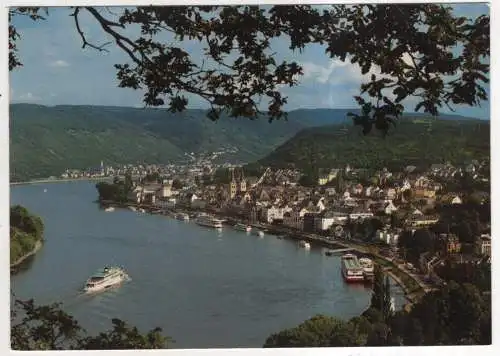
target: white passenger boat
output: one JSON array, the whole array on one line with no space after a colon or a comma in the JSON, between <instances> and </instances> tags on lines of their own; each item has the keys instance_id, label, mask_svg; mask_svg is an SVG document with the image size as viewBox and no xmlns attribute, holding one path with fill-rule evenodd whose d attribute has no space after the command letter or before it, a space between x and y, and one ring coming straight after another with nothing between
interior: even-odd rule
<instances>
[{"instance_id":1,"label":"white passenger boat","mask_svg":"<svg viewBox=\"0 0 500 356\"><path fill-rule=\"evenodd\" d=\"M222 224L223 220L215 218L215 217L208 215L201 215L197 217L195 221L198 225L203 226L219 229L222 229Z\"/></svg>"},{"instance_id":2,"label":"white passenger boat","mask_svg":"<svg viewBox=\"0 0 500 356\"><path fill-rule=\"evenodd\" d=\"M86 282L84 288L84 293L92 293L102 291L118 285L125 281L129 279L129 277L125 271L122 268L113 266L106 266L91 276Z\"/></svg>"},{"instance_id":3,"label":"white passenger boat","mask_svg":"<svg viewBox=\"0 0 500 356\"><path fill-rule=\"evenodd\" d=\"M135 212L137 210L136 207L132 206L129 206L129 208L130 210Z\"/></svg>"},{"instance_id":4,"label":"white passenger boat","mask_svg":"<svg viewBox=\"0 0 500 356\"><path fill-rule=\"evenodd\" d=\"M364 282L364 274L363 269L360 264L356 256L348 253L343 255L341 259L341 269L343 277L346 282Z\"/></svg>"},{"instance_id":5,"label":"white passenger boat","mask_svg":"<svg viewBox=\"0 0 500 356\"><path fill-rule=\"evenodd\" d=\"M108 212L112 212L116 209L115 208L111 206L104 209L106 210L104 211Z\"/></svg>"}]
</instances>

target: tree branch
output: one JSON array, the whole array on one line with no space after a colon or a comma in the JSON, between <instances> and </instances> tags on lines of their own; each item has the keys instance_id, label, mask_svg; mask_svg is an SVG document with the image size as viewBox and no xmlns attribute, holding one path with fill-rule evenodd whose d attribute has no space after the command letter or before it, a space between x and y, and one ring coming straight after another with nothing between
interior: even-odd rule
<instances>
[{"instance_id":1,"label":"tree branch","mask_svg":"<svg viewBox=\"0 0 500 356\"><path fill-rule=\"evenodd\" d=\"M82 40L82 48L89 47L93 48L99 51L109 52L108 50L104 48L107 45L111 43L112 42L107 42L100 46L95 45L88 42L85 36L85 35L81 29L79 22L78 16L80 11L80 7L76 7L74 12L69 16L73 16L75 21L75 25L78 32Z\"/></svg>"},{"instance_id":2,"label":"tree branch","mask_svg":"<svg viewBox=\"0 0 500 356\"><path fill-rule=\"evenodd\" d=\"M136 64L141 65L142 61L132 52L137 51L141 54L142 58L148 60L146 61L151 62L147 56L143 52L138 49L137 45L132 42L129 38L125 37L112 29L111 27L120 27L124 28L124 25L119 24L108 20L101 16L97 10L92 7L85 7L86 10L91 13L94 17L100 24L103 30L112 36L115 40L116 44L126 52L129 56ZM131 45L132 49L128 48L124 43Z\"/></svg>"}]
</instances>

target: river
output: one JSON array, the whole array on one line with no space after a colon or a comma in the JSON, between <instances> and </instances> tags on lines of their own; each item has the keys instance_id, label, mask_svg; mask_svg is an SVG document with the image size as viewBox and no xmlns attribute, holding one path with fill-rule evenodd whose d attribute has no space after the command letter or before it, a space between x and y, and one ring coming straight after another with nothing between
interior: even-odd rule
<instances>
[{"instance_id":1,"label":"river","mask_svg":"<svg viewBox=\"0 0 500 356\"><path fill-rule=\"evenodd\" d=\"M174 339L176 348L261 347L270 334L296 325L317 314L326 314L343 318L358 316L369 304L370 290L362 286L346 285L340 276L340 257L326 257L320 248L307 251L298 247L296 242L278 239L269 235L261 239L226 227L220 232L163 216L143 214L118 209L113 212L104 212L93 202L96 198L95 183L86 181L51 184L39 184L11 186L11 204L21 204L43 219L45 226L45 244L35 257L18 273L11 277L11 289L18 298L34 298L37 303L62 302L65 310L76 317L92 335L111 327L111 318L119 318L144 331L160 326L164 333ZM121 287L95 296L83 296L78 293L85 280L97 269L108 264L124 265L132 280ZM399 308L404 298L400 288L395 286L393 290Z\"/></svg>"}]
</instances>

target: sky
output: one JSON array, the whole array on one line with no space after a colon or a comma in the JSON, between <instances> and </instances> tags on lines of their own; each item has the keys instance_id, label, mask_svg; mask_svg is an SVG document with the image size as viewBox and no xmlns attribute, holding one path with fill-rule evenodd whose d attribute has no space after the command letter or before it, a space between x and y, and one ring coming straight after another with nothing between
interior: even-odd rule
<instances>
[{"instance_id":1,"label":"sky","mask_svg":"<svg viewBox=\"0 0 500 356\"><path fill-rule=\"evenodd\" d=\"M82 42L77 32L69 8L50 8L47 20L35 22L23 17L14 17L14 23L22 37L18 42L19 54L24 65L10 73L10 102L15 103L30 103L46 105L101 105L143 107L141 92L117 87L115 64L129 62L127 56L119 49L112 45L108 46L109 53L100 52L90 48L82 49ZM287 110L302 108L351 108L357 106L352 96L359 94L359 87L363 79L358 66L332 59L325 55L324 47L317 45L308 46L302 53L292 52L288 49L288 43L283 39L276 39L272 44L272 50L277 53L278 59L294 60L302 65L304 73L297 87L282 89L282 93L288 98ZM109 40L92 18L82 16L81 26L90 42L100 44ZM489 119L490 111L489 102L484 102L480 107L456 106L455 114ZM457 15L473 17L490 12L485 4L461 4L454 7ZM182 47L195 58L201 57L203 45L196 42L183 42ZM189 108L205 108L205 103L196 97L190 97ZM124 33L132 34L137 33L135 29L131 28ZM412 101L408 100L409 107L413 108ZM165 34L165 40L171 39Z\"/></svg>"}]
</instances>

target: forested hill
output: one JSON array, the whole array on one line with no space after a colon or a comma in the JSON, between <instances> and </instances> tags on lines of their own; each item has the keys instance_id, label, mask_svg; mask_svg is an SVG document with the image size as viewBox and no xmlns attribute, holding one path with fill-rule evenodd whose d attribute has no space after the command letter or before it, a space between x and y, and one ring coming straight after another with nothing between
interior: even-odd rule
<instances>
[{"instance_id":1,"label":"forested hill","mask_svg":"<svg viewBox=\"0 0 500 356\"><path fill-rule=\"evenodd\" d=\"M294 137L279 147L266 157L257 162L257 165L277 167L285 167L292 166L311 172L321 168L341 167L348 164L360 168L379 168L384 166L394 169L400 169L406 165L427 166L434 163L448 162L459 164L472 159L482 159L490 156L490 128L489 121L475 120L456 120L426 119L419 117L412 119L408 118L401 120L384 139L377 131L365 136L361 132L361 128L350 125L332 125L319 128L311 128L303 130Z\"/></svg>"},{"instance_id":2,"label":"forested hill","mask_svg":"<svg viewBox=\"0 0 500 356\"><path fill-rule=\"evenodd\" d=\"M90 106L64 106L48 107L36 105L18 104L11 106L10 134L11 138L11 179L21 180L60 174L67 168L81 169L96 166L103 160L107 164L147 162L152 163L163 163L176 161L182 158L186 152L208 152L230 147L239 149L229 157L224 157L235 161L251 161L262 157L304 128L315 124L306 118L301 122L296 119L269 124L266 119L256 120L223 118L216 122L210 121L202 110L188 110L179 114L172 114L164 110ZM333 117L333 123L338 117Z\"/></svg>"},{"instance_id":3,"label":"forested hill","mask_svg":"<svg viewBox=\"0 0 500 356\"><path fill-rule=\"evenodd\" d=\"M345 116L352 109L302 109L289 112L288 120L269 123L265 117L254 120L244 118L232 119L224 117L215 123L207 119L203 110L188 110L182 113L174 114L158 109L141 109L126 107L84 106L59 106L51 107L27 104L12 104L10 114L10 136L11 180L21 180L58 175L68 168L82 169L99 165L101 159L107 164L147 162L152 163L163 163L176 161L184 157L185 152L210 152L225 148L237 148L236 152L222 158L236 162L251 162L263 157L305 128L340 123L351 125L351 120ZM449 119L449 116L442 116L441 120Z\"/></svg>"}]
</instances>

